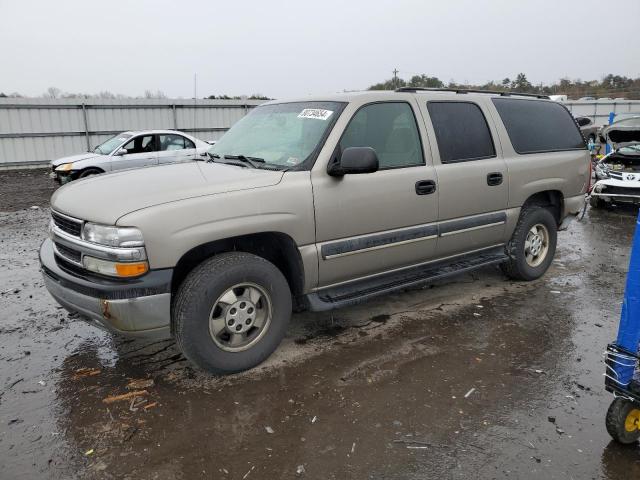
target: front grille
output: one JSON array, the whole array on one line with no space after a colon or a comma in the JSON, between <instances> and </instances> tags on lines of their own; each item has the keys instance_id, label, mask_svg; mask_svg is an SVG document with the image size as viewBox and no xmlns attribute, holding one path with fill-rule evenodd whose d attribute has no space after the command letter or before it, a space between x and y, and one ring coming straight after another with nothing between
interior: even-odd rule
<instances>
[{"instance_id":1,"label":"front grille","mask_svg":"<svg viewBox=\"0 0 640 480\"><path fill-rule=\"evenodd\" d=\"M66 258L78 263L81 261L81 252L77 250L68 247L57 242L55 244L57 250L59 254Z\"/></svg>"},{"instance_id":2,"label":"front grille","mask_svg":"<svg viewBox=\"0 0 640 480\"><path fill-rule=\"evenodd\" d=\"M57 255L56 254L55 258L58 265L61 269L68 273L77 277L81 277L83 278L87 275L87 271L83 268Z\"/></svg>"},{"instance_id":3,"label":"front grille","mask_svg":"<svg viewBox=\"0 0 640 480\"><path fill-rule=\"evenodd\" d=\"M67 217L65 217L54 212L51 213L54 224L61 230L69 234L77 237L81 237L81 233L82 223L79 221L73 220Z\"/></svg>"},{"instance_id":4,"label":"front grille","mask_svg":"<svg viewBox=\"0 0 640 480\"><path fill-rule=\"evenodd\" d=\"M605 186L600 193L604 195L627 195L640 196L640 188L631 188L616 186Z\"/></svg>"}]
</instances>

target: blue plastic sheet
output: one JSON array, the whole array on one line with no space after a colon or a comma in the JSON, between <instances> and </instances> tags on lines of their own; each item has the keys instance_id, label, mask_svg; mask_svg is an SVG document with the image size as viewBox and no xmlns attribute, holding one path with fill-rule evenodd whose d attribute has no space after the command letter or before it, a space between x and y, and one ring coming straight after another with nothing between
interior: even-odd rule
<instances>
[{"instance_id":1,"label":"blue plastic sheet","mask_svg":"<svg viewBox=\"0 0 640 480\"><path fill-rule=\"evenodd\" d=\"M640 213L636 223L636 228L632 244L630 260L619 328L616 344L629 352L637 354L640 346ZM615 370L619 381L623 384L628 384L634 376L634 367L620 365L616 365Z\"/></svg>"}]
</instances>

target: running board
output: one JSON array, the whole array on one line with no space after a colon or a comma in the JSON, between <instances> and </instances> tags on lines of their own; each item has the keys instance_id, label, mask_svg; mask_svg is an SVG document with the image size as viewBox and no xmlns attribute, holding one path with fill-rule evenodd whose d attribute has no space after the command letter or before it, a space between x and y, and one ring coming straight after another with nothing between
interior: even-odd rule
<instances>
[{"instance_id":1,"label":"running board","mask_svg":"<svg viewBox=\"0 0 640 480\"><path fill-rule=\"evenodd\" d=\"M509 258L504 251L504 247L499 247L480 253L471 254L416 267L412 267L401 271L349 283L349 284L323 289L305 296L308 307L311 311L324 311L360 303L375 297L407 288L434 282L477 269L481 267L503 263Z\"/></svg>"}]
</instances>

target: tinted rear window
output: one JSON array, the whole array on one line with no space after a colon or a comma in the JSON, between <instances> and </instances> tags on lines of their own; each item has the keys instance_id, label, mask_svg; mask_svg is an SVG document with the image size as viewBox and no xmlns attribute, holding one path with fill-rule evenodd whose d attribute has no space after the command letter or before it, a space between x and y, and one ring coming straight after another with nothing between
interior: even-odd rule
<instances>
[{"instance_id":1,"label":"tinted rear window","mask_svg":"<svg viewBox=\"0 0 640 480\"><path fill-rule=\"evenodd\" d=\"M509 137L516 152L521 154L580 149L586 148L583 138L573 118L566 108L558 103L547 101L501 98L491 98L506 128Z\"/></svg>"},{"instance_id":2,"label":"tinted rear window","mask_svg":"<svg viewBox=\"0 0 640 480\"><path fill-rule=\"evenodd\" d=\"M478 105L470 102L443 102L429 101L427 107L435 131L441 162L446 163L483 159L495 156L495 150L493 142L485 117Z\"/></svg>"}]
</instances>

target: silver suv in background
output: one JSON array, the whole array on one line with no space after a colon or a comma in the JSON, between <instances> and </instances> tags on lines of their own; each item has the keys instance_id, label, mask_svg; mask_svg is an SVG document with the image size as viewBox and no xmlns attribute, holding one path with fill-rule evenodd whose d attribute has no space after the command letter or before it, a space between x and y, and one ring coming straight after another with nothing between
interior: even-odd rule
<instances>
[{"instance_id":1,"label":"silver suv in background","mask_svg":"<svg viewBox=\"0 0 640 480\"><path fill-rule=\"evenodd\" d=\"M228 373L251 368L270 356L284 337L293 307L320 311L366 301L372 297L490 265L501 265L507 277L534 281L546 272L556 251L557 231L582 210L590 179L590 155L574 120L564 105L533 96L470 92L402 89L395 92L364 92L264 103L233 126L209 151L210 161L163 166L102 176L63 186L52 196L50 236L41 246L40 259L46 287L62 306L113 332L137 336L172 335L188 360L211 372Z\"/></svg>"},{"instance_id":2,"label":"silver suv in background","mask_svg":"<svg viewBox=\"0 0 640 480\"><path fill-rule=\"evenodd\" d=\"M63 184L75 179L116 170L169 163L185 162L206 157L206 152L211 146L207 143L182 132L171 130L148 130L146 131L129 131L121 133L109 139L96 147L91 152L60 158L51 162L52 176L58 181Z\"/></svg>"}]
</instances>

